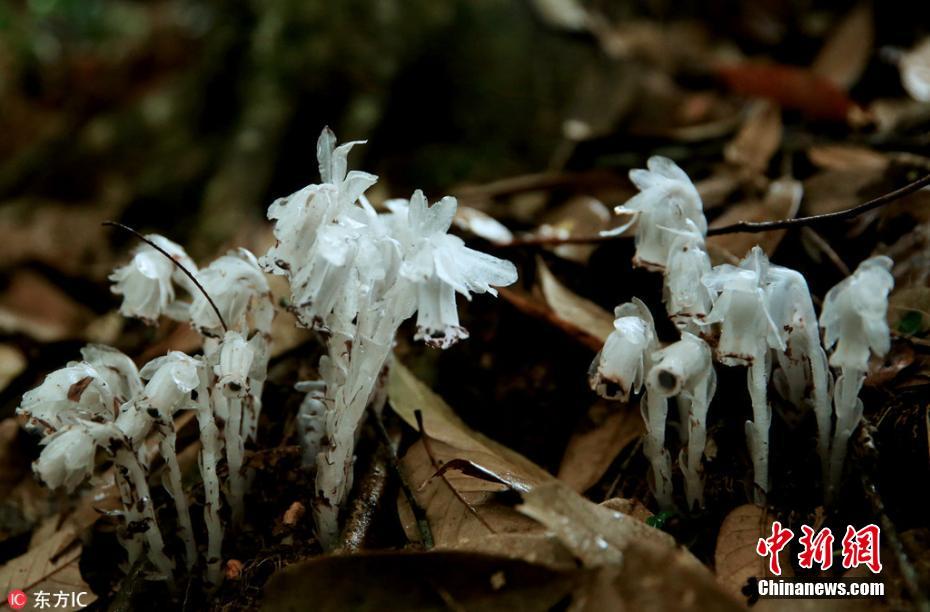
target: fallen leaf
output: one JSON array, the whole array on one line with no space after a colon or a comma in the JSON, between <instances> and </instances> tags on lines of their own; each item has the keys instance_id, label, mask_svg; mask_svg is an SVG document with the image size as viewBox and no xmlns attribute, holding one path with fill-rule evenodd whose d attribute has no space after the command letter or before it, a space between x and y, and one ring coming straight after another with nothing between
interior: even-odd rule
<instances>
[{"instance_id":1,"label":"fallen leaf","mask_svg":"<svg viewBox=\"0 0 930 612\"><path fill-rule=\"evenodd\" d=\"M555 569L508 558L454 551L432 551L428 552L391 552L367 553L348 556L323 556L292 564L274 574L264 588L263 610L281 612L306 610L309 601L318 612L353 610L358 612L392 610L479 610L511 612L553 610L580 585L584 571L575 569Z\"/></svg>"},{"instance_id":2,"label":"fallen leaf","mask_svg":"<svg viewBox=\"0 0 930 612\"><path fill-rule=\"evenodd\" d=\"M609 228L613 218L607 207L598 199L587 196L578 196L569 200L564 204L542 218L542 223L533 235L537 237L557 237L563 239L575 236L597 236L600 232ZM596 247L590 244L562 244L551 249L555 254L564 259L585 264Z\"/></svg>"},{"instance_id":3,"label":"fallen leaf","mask_svg":"<svg viewBox=\"0 0 930 612\"><path fill-rule=\"evenodd\" d=\"M865 68L872 53L875 37L871 4L867 2L862 2L850 11L834 29L815 59L811 67L813 72L827 78L837 86L848 91L858 80Z\"/></svg>"},{"instance_id":4,"label":"fallen leaf","mask_svg":"<svg viewBox=\"0 0 930 612\"><path fill-rule=\"evenodd\" d=\"M94 318L93 313L42 276L30 270L21 269L14 272L6 289L0 297L0 329L8 333L23 333L43 342L51 342L66 339L83 337L86 327Z\"/></svg>"},{"instance_id":5,"label":"fallen leaf","mask_svg":"<svg viewBox=\"0 0 930 612\"><path fill-rule=\"evenodd\" d=\"M534 519L553 532L572 553L588 567L621 563L626 549L634 542L648 541L673 549L677 546L671 536L623 513L592 503L560 482L554 481L536 487L522 494L523 503L517 507L520 512ZM694 559L694 563L701 567L700 562Z\"/></svg>"},{"instance_id":6,"label":"fallen leaf","mask_svg":"<svg viewBox=\"0 0 930 612\"><path fill-rule=\"evenodd\" d=\"M715 566L718 581L728 593L739 599L745 600L745 595L742 590L750 578L770 577L767 558L760 556L756 550L759 539L770 537L773 520L764 509L750 503L736 508L727 515L722 524L718 535L715 554ZM785 548L779 558L783 576L793 576L793 571Z\"/></svg>"},{"instance_id":7,"label":"fallen leaf","mask_svg":"<svg viewBox=\"0 0 930 612\"><path fill-rule=\"evenodd\" d=\"M850 112L856 107L844 92L828 79L808 69L792 66L751 62L718 67L715 72L734 93L746 96L770 99L785 108L799 110L810 119L839 122L845 122Z\"/></svg>"},{"instance_id":8,"label":"fallen leaf","mask_svg":"<svg viewBox=\"0 0 930 612\"><path fill-rule=\"evenodd\" d=\"M455 212L454 224L461 229L468 231L475 235L497 244L506 244L513 240L513 235L507 227L488 214L470 206L459 205Z\"/></svg>"},{"instance_id":9,"label":"fallen leaf","mask_svg":"<svg viewBox=\"0 0 930 612\"><path fill-rule=\"evenodd\" d=\"M725 159L730 163L745 169L750 175L764 175L773 156L777 151L781 143L783 131L780 108L769 100L761 100L751 104L746 120L732 141L728 143L724 150Z\"/></svg>"},{"instance_id":10,"label":"fallen leaf","mask_svg":"<svg viewBox=\"0 0 930 612\"><path fill-rule=\"evenodd\" d=\"M541 258L537 258L537 264L542 292L547 302L557 316L603 343L613 330L614 317L610 313L593 302L577 295L559 282L545 264Z\"/></svg>"},{"instance_id":11,"label":"fallen leaf","mask_svg":"<svg viewBox=\"0 0 930 612\"><path fill-rule=\"evenodd\" d=\"M921 335L930 329L930 287L919 287L897 287L889 297L887 319L892 330L907 336Z\"/></svg>"},{"instance_id":12,"label":"fallen leaf","mask_svg":"<svg viewBox=\"0 0 930 612\"><path fill-rule=\"evenodd\" d=\"M475 540L493 533L539 531L538 525L513 510L510 506L496 500L495 494L510 489L525 491L539 483L555 480L553 476L518 453L469 428L440 397L431 391L398 361L389 370L388 397L393 410L415 430L418 426L414 411L421 410L424 430L429 439L430 449L439 466L466 464L462 467L444 470L445 480L436 475L437 470L427 453L423 439L412 445L401 460L401 465L418 503L425 510L436 547L461 547L461 540ZM416 522L402 495L398 497L402 525L410 538L418 539ZM470 465L477 466L489 474L485 477L475 477L474 471L466 469ZM451 489L450 485L481 517L476 518Z\"/></svg>"},{"instance_id":13,"label":"fallen leaf","mask_svg":"<svg viewBox=\"0 0 930 612\"><path fill-rule=\"evenodd\" d=\"M5 593L15 589L31 592L42 591L50 593L62 591L69 593L87 593L81 600L86 606L96 600L96 596L82 578L79 565L82 548L78 542L76 533L69 525L64 525L61 529L40 541L24 554L10 561L0 569L0 590ZM77 609L75 606L66 609Z\"/></svg>"},{"instance_id":14,"label":"fallen leaf","mask_svg":"<svg viewBox=\"0 0 930 612\"><path fill-rule=\"evenodd\" d=\"M884 169L868 169L859 167L851 170L826 170L814 175L803 182L805 196L804 200L803 211L806 216L818 215L848 209L861 203L866 199L859 195L880 181L884 175Z\"/></svg>"},{"instance_id":15,"label":"fallen leaf","mask_svg":"<svg viewBox=\"0 0 930 612\"><path fill-rule=\"evenodd\" d=\"M849 145L829 145L814 145L807 152L812 163L825 170L846 171L856 171L863 170L884 172L890 164L889 157L884 154L864 147Z\"/></svg>"},{"instance_id":16,"label":"fallen leaf","mask_svg":"<svg viewBox=\"0 0 930 612\"><path fill-rule=\"evenodd\" d=\"M27 364L25 357L19 349L12 345L8 344L0 344L0 391L2 391L18 376L23 372Z\"/></svg>"},{"instance_id":17,"label":"fallen leaf","mask_svg":"<svg viewBox=\"0 0 930 612\"><path fill-rule=\"evenodd\" d=\"M583 430L575 432L570 438L558 472L558 478L578 493L582 493L598 482L620 452L631 442L639 438L644 432L643 420L638 410L630 410L623 407L616 409L616 405L605 401L598 401L589 409Z\"/></svg>"},{"instance_id":18,"label":"fallen leaf","mask_svg":"<svg viewBox=\"0 0 930 612\"><path fill-rule=\"evenodd\" d=\"M538 319L560 329L572 338L595 352L599 351L603 347L604 341L598 337L592 335L581 328L562 318L538 298L523 291L510 288L499 288L498 292L500 297L523 313Z\"/></svg>"}]
</instances>

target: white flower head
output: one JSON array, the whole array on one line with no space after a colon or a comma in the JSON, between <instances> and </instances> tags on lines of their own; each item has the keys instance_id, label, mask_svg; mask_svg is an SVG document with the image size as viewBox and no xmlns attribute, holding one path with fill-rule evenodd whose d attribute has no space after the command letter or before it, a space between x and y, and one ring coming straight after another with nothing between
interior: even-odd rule
<instances>
[{"instance_id":1,"label":"white flower head","mask_svg":"<svg viewBox=\"0 0 930 612\"><path fill-rule=\"evenodd\" d=\"M214 367L214 371L218 378L218 383L225 393L231 396L244 396L248 390L249 378L255 356L252 346L242 335L234 331L228 331L224 337L221 345L219 363Z\"/></svg>"},{"instance_id":2,"label":"white flower head","mask_svg":"<svg viewBox=\"0 0 930 612\"><path fill-rule=\"evenodd\" d=\"M268 218L275 222L274 231L276 243L262 259L262 264L268 271L292 277L306 264L317 240L320 229L331 223L345 210L354 206L363 193L377 181L377 176L357 171L347 171L347 156L353 146L364 141L351 142L336 147L336 137L329 128L325 128L318 139L317 152L322 184L308 186L285 198L278 199L269 207Z\"/></svg>"},{"instance_id":3,"label":"white flower head","mask_svg":"<svg viewBox=\"0 0 930 612\"><path fill-rule=\"evenodd\" d=\"M664 278L665 305L670 318L681 329L701 325L712 307L712 299L709 291L702 281L703 276L712 270L710 259L704 247L704 236L690 219L686 219L688 229L684 231L672 229L665 230L675 235L667 260Z\"/></svg>"},{"instance_id":4,"label":"white flower head","mask_svg":"<svg viewBox=\"0 0 930 612\"><path fill-rule=\"evenodd\" d=\"M138 318L153 325L162 314L173 314L172 310L176 308L174 282L191 291L191 284L186 275L178 269L176 265L163 254L148 244L141 244L134 251L132 261L116 269L108 278L113 282L112 292L123 297L120 311L124 316ZM157 234L151 234L145 237L156 244L170 255L171 259L182 265L192 273L196 273L196 266L181 246Z\"/></svg>"},{"instance_id":5,"label":"white flower head","mask_svg":"<svg viewBox=\"0 0 930 612\"><path fill-rule=\"evenodd\" d=\"M635 238L636 248L634 265L660 271L665 269L675 238L667 229L686 231L696 230L701 236L706 235L707 225L700 196L687 174L670 159L659 156L652 156L647 163L648 170L637 169L630 171L630 179L641 192L623 204L615 208L616 213L632 215L630 223L611 232L615 234L624 230L632 223L637 223ZM687 224L690 219L693 229Z\"/></svg>"},{"instance_id":6,"label":"white flower head","mask_svg":"<svg viewBox=\"0 0 930 612\"><path fill-rule=\"evenodd\" d=\"M81 349L81 354L85 362L89 363L107 383L111 391L118 402L125 402L141 393L143 386L138 369L132 359L115 348L99 344L90 344Z\"/></svg>"},{"instance_id":7,"label":"white flower head","mask_svg":"<svg viewBox=\"0 0 930 612\"><path fill-rule=\"evenodd\" d=\"M47 376L40 386L25 393L17 412L30 418L30 426L46 432L58 430L65 425L80 420L104 422L113 420L118 410L119 404L105 378L90 364L83 362L72 362L67 367L54 371Z\"/></svg>"},{"instance_id":8,"label":"white flower head","mask_svg":"<svg viewBox=\"0 0 930 612\"><path fill-rule=\"evenodd\" d=\"M208 294L220 312L227 326L232 330L246 331L249 327L249 315L259 299L269 294L268 283L254 255L246 249L239 249L213 261L210 266L199 272L198 279L205 292L197 291L194 295L190 310L191 322L206 335L220 336L223 332L220 320L206 296Z\"/></svg>"},{"instance_id":9,"label":"white flower head","mask_svg":"<svg viewBox=\"0 0 930 612\"><path fill-rule=\"evenodd\" d=\"M604 398L625 401L629 400L631 393L641 391L652 354L659 347L653 318L645 303L634 297L632 301L617 307L615 311L614 331L609 335L601 351L592 362L589 374L590 387Z\"/></svg>"},{"instance_id":10,"label":"white flower head","mask_svg":"<svg viewBox=\"0 0 930 612\"><path fill-rule=\"evenodd\" d=\"M744 365L763 357L770 346L784 350L784 345L778 330L770 315L766 286L769 262L763 251L757 246L740 262L740 267L724 264L715 267L701 279L716 298L712 310L705 320L706 323L721 323L721 332L717 348L717 356L724 365Z\"/></svg>"},{"instance_id":11,"label":"white flower head","mask_svg":"<svg viewBox=\"0 0 930 612\"><path fill-rule=\"evenodd\" d=\"M714 386L698 385L714 375L714 371L710 347L700 338L687 332L683 332L680 340L654 352L651 357L652 365L648 374L650 389L666 397L681 395L691 397L700 386L704 396L699 400L708 403L714 392Z\"/></svg>"},{"instance_id":12,"label":"white flower head","mask_svg":"<svg viewBox=\"0 0 930 612\"><path fill-rule=\"evenodd\" d=\"M179 351L171 351L167 355L154 359L145 365L141 371L142 378L148 380L144 390L142 405L153 408L164 418L169 418L175 412L192 404L191 394L200 384L199 370L202 362Z\"/></svg>"},{"instance_id":13,"label":"white flower head","mask_svg":"<svg viewBox=\"0 0 930 612\"><path fill-rule=\"evenodd\" d=\"M866 371L870 352L882 357L890 349L890 333L887 321L888 295L895 282L890 272L893 262L887 256L876 256L863 261L852 275L839 283L826 294L820 320L825 332L825 344L828 350L835 345L835 349L830 357L830 364L836 367Z\"/></svg>"},{"instance_id":14,"label":"white flower head","mask_svg":"<svg viewBox=\"0 0 930 612\"><path fill-rule=\"evenodd\" d=\"M517 281L517 270L511 262L468 248L459 237L448 234L458 204L455 198L445 197L430 207L422 191L416 190L407 204L402 201L393 201L394 221L403 256L399 275L416 286L417 332L415 338L435 347L447 348L457 341L469 337L467 332L460 324L454 295L458 292L470 300L472 293L489 293L496 296L495 286L507 286Z\"/></svg>"},{"instance_id":15,"label":"white flower head","mask_svg":"<svg viewBox=\"0 0 930 612\"><path fill-rule=\"evenodd\" d=\"M120 436L119 431L111 424L101 424L86 422L72 424L42 441L43 449L33 468L38 477L49 487L53 489L63 486L68 492L72 491L92 475L95 465L95 453L97 448L106 446L113 440Z\"/></svg>"}]
</instances>

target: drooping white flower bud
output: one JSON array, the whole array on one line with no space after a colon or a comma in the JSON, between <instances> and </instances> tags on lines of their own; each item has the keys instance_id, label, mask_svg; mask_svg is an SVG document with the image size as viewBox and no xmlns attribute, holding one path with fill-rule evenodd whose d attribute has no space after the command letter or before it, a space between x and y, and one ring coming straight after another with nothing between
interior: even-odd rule
<instances>
[{"instance_id":1,"label":"drooping white flower bud","mask_svg":"<svg viewBox=\"0 0 930 612\"><path fill-rule=\"evenodd\" d=\"M30 426L47 433L56 430L69 423L81 420L104 422L112 420L117 412L119 404L105 378L90 364L83 362L73 362L66 367L50 373L40 386L25 393L17 412L30 418Z\"/></svg>"},{"instance_id":2,"label":"drooping white flower bud","mask_svg":"<svg viewBox=\"0 0 930 612\"><path fill-rule=\"evenodd\" d=\"M851 276L843 280L826 294L819 324L824 328L825 345L827 349L836 347L830 357L830 364L835 367L866 371L870 352L882 357L890 349L890 334L887 322L888 295L894 284L894 279L890 272L892 265L891 259L885 256L876 256L863 261Z\"/></svg>"},{"instance_id":3,"label":"drooping white flower bud","mask_svg":"<svg viewBox=\"0 0 930 612\"><path fill-rule=\"evenodd\" d=\"M689 228L687 231L667 230L676 236L670 250L664 275L664 298L668 315L679 329L685 330L698 331L712 308L712 299L709 291L702 281L703 276L712 270L710 259L704 247L704 237L691 220L687 218L686 223Z\"/></svg>"},{"instance_id":4,"label":"drooping white flower bud","mask_svg":"<svg viewBox=\"0 0 930 612\"><path fill-rule=\"evenodd\" d=\"M214 371L218 378L218 383L225 393L231 396L244 396L248 389L250 373L255 355L251 345L238 332L230 331L225 334L221 347L219 363L214 367Z\"/></svg>"},{"instance_id":5,"label":"drooping white flower bud","mask_svg":"<svg viewBox=\"0 0 930 612\"><path fill-rule=\"evenodd\" d=\"M97 446L106 442L99 434L105 432L112 433L112 428L92 423L81 423L67 426L56 433L42 440L43 449L34 465L34 470L38 477L49 487L53 489L63 486L70 493L92 475L95 465L94 459Z\"/></svg>"},{"instance_id":6,"label":"drooping white flower bud","mask_svg":"<svg viewBox=\"0 0 930 612\"><path fill-rule=\"evenodd\" d=\"M702 237L707 233L707 225L700 196L686 173L671 160L660 156L653 156L647 162L648 170L637 169L630 172L630 179L641 192L623 204L615 208L616 213L632 215L631 223L636 223L636 252L633 264L653 270L665 270L675 238L667 229L690 231L688 220ZM626 229L628 224L610 233L619 233Z\"/></svg>"},{"instance_id":7,"label":"drooping white flower bud","mask_svg":"<svg viewBox=\"0 0 930 612\"><path fill-rule=\"evenodd\" d=\"M239 249L213 261L209 266L198 274L198 279L219 310L228 327L233 330L244 331L248 329L247 315L257 296L263 296L269 292L267 280L262 272L254 255L245 249ZM190 310L191 323L205 334L220 336L223 332L219 319L203 292L198 291L194 295Z\"/></svg>"},{"instance_id":8,"label":"drooping white flower bud","mask_svg":"<svg viewBox=\"0 0 930 612\"><path fill-rule=\"evenodd\" d=\"M172 281L190 290L191 286L189 279L163 254L148 244L142 244L134 250L133 259L127 264L114 270L109 279L114 282L111 292L124 297L119 311L125 316L138 318L153 325L162 314L171 314L175 306L175 291ZM176 261L195 274L196 266L181 246L157 234L151 234L145 237L163 249Z\"/></svg>"},{"instance_id":9,"label":"drooping white flower bud","mask_svg":"<svg viewBox=\"0 0 930 612\"><path fill-rule=\"evenodd\" d=\"M614 331L609 335L601 351L595 358L589 371L589 381L592 389L604 398L624 401L628 401L632 392L639 392L642 387L652 353L659 347L653 319L647 306L637 298L633 298L632 302L617 307L615 311Z\"/></svg>"},{"instance_id":10,"label":"drooping white flower bud","mask_svg":"<svg viewBox=\"0 0 930 612\"><path fill-rule=\"evenodd\" d=\"M145 386L143 403L156 409L164 419L168 419L178 410L191 403L191 392L197 388L200 381L198 373L199 361L179 351L171 351L165 356L154 359L145 365L141 371L142 378L149 381Z\"/></svg>"},{"instance_id":11,"label":"drooping white flower bud","mask_svg":"<svg viewBox=\"0 0 930 612\"><path fill-rule=\"evenodd\" d=\"M90 344L81 349L81 354L85 362L89 363L107 383L111 391L119 403L125 402L141 393L143 386L138 369L132 359L115 348L99 344Z\"/></svg>"}]
</instances>

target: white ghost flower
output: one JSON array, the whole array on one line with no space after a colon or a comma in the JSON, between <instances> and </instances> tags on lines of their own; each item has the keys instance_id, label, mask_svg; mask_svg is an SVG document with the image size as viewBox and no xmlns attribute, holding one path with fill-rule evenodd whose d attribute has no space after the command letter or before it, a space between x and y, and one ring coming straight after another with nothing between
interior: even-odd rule
<instances>
[{"instance_id":1,"label":"white ghost flower","mask_svg":"<svg viewBox=\"0 0 930 612\"><path fill-rule=\"evenodd\" d=\"M117 432L112 426L92 423L72 424L42 440L43 449L34 465L34 470L43 483L53 489L63 487L70 493L91 476L95 466L94 460L97 447L106 445Z\"/></svg>"},{"instance_id":2,"label":"white ghost flower","mask_svg":"<svg viewBox=\"0 0 930 612\"><path fill-rule=\"evenodd\" d=\"M677 397L681 416L681 426L687 430L687 451L682 449L679 460L685 479L686 496L690 507L703 505L702 457L705 451L707 415L710 403L716 389L716 375L712 362L712 352L706 342L694 335L683 332L680 340L652 354L652 366L648 375L647 385L648 393L656 397L650 399L649 406L656 402L665 402L667 397ZM665 425L663 415L646 414L648 436L654 439L651 446L664 447Z\"/></svg>"},{"instance_id":3,"label":"white ghost flower","mask_svg":"<svg viewBox=\"0 0 930 612\"><path fill-rule=\"evenodd\" d=\"M826 294L819 324L824 328L825 345L827 349L835 347L830 357L830 364L835 367L866 371L870 352L882 357L890 347L890 336L887 320L888 295L895 282L890 272L892 261L886 256L876 256L862 262L853 274L839 283Z\"/></svg>"},{"instance_id":4,"label":"white ghost flower","mask_svg":"<svg viewBox=\"0 0 930 612\"><path fill-rule=\"evenodd\" d=\"M832 497L840 481L849 438L857 426L863 411L862 401L858 397L867 371L870 353L882 356L890 349L890 333L887 322L888 295L895 283L891 274L892 260L885 256L876 256L863 261L852 275L839 283L828 292L825 298L820 320L827 348L835 347L829 363L841 371L834 388L834 409L836 424L831 449L828 482L828 497Z\"/></svg>"},{"instance_id":5,"label":"white ghost flower","mask_svg":"<svg viewBox=\"0 0 930 612\"><path fill-rule=\"evenodd\" d=\"M186 403L190 401L191 392L197 388L200 382L198 372L200 365L198 360L178 351L171 351L165 356L154 359L145 365L141 371L142 378L148 380L144 390L144 403L155 408L165 417L169 417Z\"/></svg>"},{"instance_id":6,"label":"white ghost flower","mask_svg":"<svg viewBox=\"0 0 930 612\"><path fill-rule=\"evenodd\" d=\"M113 419L120 406L105 378L90 364L83 362L73 362L66 367L50 373L39 387L25 393L17 412L30 418L30 426L46 432L55 431L67 424L79 420L105 422Z\"/></svg>"},{"instance_id":7,"label":"white ghost flower","mask_svg":"<svg viewBox=\"0 0 930 612\"><path fill-rule=\"evenodd\" d=\"M671 160L660 156L653 156L647 162L648 170L637 169L630 171L630 179L641 192L623 204L615 208L616 213L632 215L631 222L610 232L620 233L633 223L637 224L635 237L636 251L633 264L653 270L664 270L676 236L666 230L690 231L688 220L702 237L707 233L707 225L700 196L686 173Z\"/></svg>"},{"instance_id":8,"label":"white ghost flower","mask_svg":"<svg viewBox=\"0 0 930 612\"><path fill-rule=\"evenodd\" d=\"M132 359L115 348L99 344L90 344L81 349L81 354L85 362L89 363L107 383L111 391L119 403L125 402L141 393L143 386L138 369Z\"/></svg>"},{"instance_id":9,"label":"white ghost flower","mask_svg":"<svg viewBox=\"0 0 930 612\"><path fill-rule=\"evenodd\" d=\"M516 268L512 263L466 247L459 237L447 234L453 220L457 206L456 198L446 197L430 207L422 191L416 190L411 198L406 210L406 223L403 223L403 204L396 201L394 211L403 257L399 275L415 284L417 293L417 333L414 339L421 339L433 346L446 348L457 341L468 337L467 331L460 326L454 294L459 293L469 299L472 293L498 294L494 287L510 285L517 280Z\"/></svg>"},{"instance_id":10,"label":"white ghost flower","mask_svg":"<svg viewBox=\"0 0 930 612\"><path fill-rule=\"evenodd\" d=\"M163 254L148 244L143 244L135 249L132 260L125 265L116 269L109 277L113 283L112 292L123 297L120 311L124 316L138 318L153 325L162 314L176 314L175 291L172 281L190 290L193 288L188 278ZM169 254L173 260L178 262L191 272L196 274L196 266L181 246L157 234L150 234L146 238L156 244Z\"/></svg>"},{"instance_id":11,"label":"white ghost flower","mask_svg":"<svg viewBox=\"0 0 930 612\"><path fill-rule=\"evenodd\" d=\"M668 315L679 329L696 332L702 328L706 317L710 312L712 305L711 294L702 281L703 276L712 270L710 259L704 247L704 237L691 220L686 219L687 231L667 230L675 235L667 260L667 264L664 274L664 299Z\"/></svg>"},{"instance_id":12,"label":"white ghost flower","mask_svg":"<svg viewBox=\"0 0 930 612\"><path fill-rule=\"evenodd\" d=\"M637 298L633 298L632 302L618 306L615 310L614 330L608 337L602 349L592 363L589 372L589 381L592 389L604 398L625 401L629 400L631 393L638 393L642 387L652 354L659 347L652 316L647 306Z\"/></svg>"},{"instance_id":13,"label":"white ghost flower","mask_svg":"<svg viewBox=\"0 0 930 612\"><path fill-rule=\"evenodd\" d=\"M229 328L241 331L248 329L247 317L256 300L269 293L268 283L255 258L250 252L243 248L215 260L197 275L205 292L194 292L193 301L190 307L190 316L192 323L206 335L220 336L223 332L220 321L206 297L210 296Z\"/></svg>"}]
</instances>

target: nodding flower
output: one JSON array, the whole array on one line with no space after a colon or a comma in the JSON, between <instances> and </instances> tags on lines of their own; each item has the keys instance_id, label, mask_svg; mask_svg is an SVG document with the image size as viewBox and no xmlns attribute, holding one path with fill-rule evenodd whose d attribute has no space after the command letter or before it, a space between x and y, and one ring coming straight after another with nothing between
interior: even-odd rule
<instances>
[{"instance_id":1,"label":"nodding flower","mask_svg":"<svg viewBox=\"0 0 930 612\"><path fill-rule=\"evenodd\" d=\"M668 229L684 231L696 231L703 237L707 231L707 223L704 216L701 198L687 174L670 159L659 156L652 156L647 163L648 170L637 169L630 171L630 179L641 192L623 204L615 208L615 213L630 215L632 220L609 233L621 233L632 224L636 223L634 265L660 271L666 268L675 237Z\"/></svg>"},{"instance_id":2,"label":"nodding flower","mask_svg":"<svg viewBox=\"0 0 930 612\"><path fill-rule=\"evenodd\" d=\"M892 260L884 256L876 256L863 261L851 275L832 288L826 295L820 319L827 349L834 348L828 363L841 371L835 384L834 397L834 410L836 422L830 455L830 465L828 479L828 497L832 498L839 485L849 439L861 419L863 408L859 395L868 367L870 355L884 356L890 348L890 333L887 321L888 295L895 283L891 272Z\"/></svg>"},{"instance_id":3,"label":"nodding flower","mask_svg":"<svg viewBox=\"0 0 930 612\"><path fill-rule=\"evenodd\" d=\"M703 276L710 272L712 268L710 259L705 249L704 236L690 218L686 220L687 230L664 228L675 236L667 260L667 264L664 273L664 300L668 315L679 329L696 333L706 328L705 319L710 312L713 304L709 289L702 281Z\"/></svg>"},{"instance_id":4,"label":"nodding flower","mask_svg":"<svg viewBox=\"0 0 930 612\"><path fill-rule=\"evenodd\" d=\"M615 309L614 329L608 337L602 349L595 358L589 370L589 381L592 389L604 398L623 401L628 401L632 393L639 393L642 388L650 363L652 353L659 348L653 318L647 306L637 297Z\"/></svg>"},{"instance_id":5,"label":"nodding flower","mask_svg":"<svg viewBox=\"0 0 930 612\"><path fill-rule=\"evenodd\" d=\"M180 316L175 299L176 294L174 283L192 292L193 285L187 277L163 254L148 244L141 244L134 251L132 261L118 268L108 277L114 284L111 289L113 293L124 296L119 312L127 317L138 318L150 324L155 324L161 315ZM158 234L151 234L145 237L160 247L172 258L194 274L197 267L181 246Z\"/></svg>"}]
</instances>

